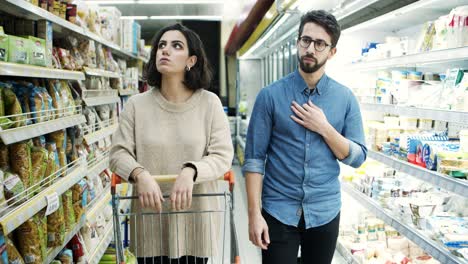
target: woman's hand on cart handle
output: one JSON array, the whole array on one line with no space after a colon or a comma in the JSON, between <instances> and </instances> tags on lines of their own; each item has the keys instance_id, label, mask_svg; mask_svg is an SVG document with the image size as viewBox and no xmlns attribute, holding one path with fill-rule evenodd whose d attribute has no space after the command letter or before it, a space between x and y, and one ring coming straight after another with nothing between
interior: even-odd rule
<instances>
[{"instance_id":1,"label":"woman's hand on cart handle","mask_svg":"<svg viewBox=\"0 0 468 264\"><path fill-rule=\"evenodd\" d=\"M140 205L144 208L153 208L158 212L162 212L162 203L164 200L163 195L161 191L158 183L156 182L151 174L145 170L137 175L134 179L136 183L137 187L138 197L139 195Z\"/></svg>"},{"instance_id":2,"label":"woman's hand on cart handle","mask_svg":"<svg viewBox=\"0 0 468 264\"><path fill-rule=\"evenodd\" d=\"M180 175L176 179L171 192L170 197L171 202L173 210L182 210L190 208L192 203L192 193L193 189L194 181L195 170L190 167L186 167L182 169Z\"/></svg>"}]
</instances>

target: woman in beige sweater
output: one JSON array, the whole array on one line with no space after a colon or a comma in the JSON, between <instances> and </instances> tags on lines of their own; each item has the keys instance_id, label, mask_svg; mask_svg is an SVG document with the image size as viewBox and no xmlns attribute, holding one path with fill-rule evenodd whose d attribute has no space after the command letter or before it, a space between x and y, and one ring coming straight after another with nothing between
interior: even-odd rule
<instances>
[{"instance_id":1,"label":"woman in beige sweater","mask_svg":"<svg viewBox=\"0 0 468 264\"><path fill-rule=\"evenodd\" d=\"M211 73L202 43L197 34L180 24L163 28L153 39L151 57L145 72L148 84L156 88L141 94L132 96L128 101L120 117L119 128L113 136L113 144L110 156L111 169L121 177L134 183L139 202L134 201L131 211L139 213L131 217L130 230L131 248L138 258L138 263L206 263L209 257L217 255L216 241L220 239L220 214L211 213L199 214L165 214L169 212L189 210L195 211L219 210L224 208L224 204L220 204L217 198L194 198L192 204L192 194L219 192L217 179L230 169L233 156L233 149L228 121L218 97L214 94L203 89L211 83ZM150 175L164 175L175 174L179 175L174 184L158 183ZM170 195L169 201L164 201L163 194Z\"/></svg>"}]
</instances>

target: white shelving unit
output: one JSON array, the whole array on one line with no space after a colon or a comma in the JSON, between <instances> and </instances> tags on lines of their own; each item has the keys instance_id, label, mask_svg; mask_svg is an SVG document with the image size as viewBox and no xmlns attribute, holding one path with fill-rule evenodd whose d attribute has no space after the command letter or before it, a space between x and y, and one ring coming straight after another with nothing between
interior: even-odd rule
<instances>
[{"instance_id":1,"label":"white shelving unit","mask_svg":"<svg viewBox=\"0 0 468 264\"><path fill-rule=\"evenodd\" d=\"M86 139L87 144L91 144L96 142L107 137L112 135L116 130L118 128L118 124L110 124L110 125L104 128L91 133L85 134L84 137L85 141Z\"/></svg>"},{"instance_id":2,"label":"white shelving unit","mask_svg":"<svg viewBox=\"0 0 468 264\"><path fill-rule=\"evenodd\" d=\"M83 67L86 74L86 75L93 76L101 77L114 78L120 78L123 77L119 74L115 72L100 69L85 67Z\"/></svg>"},{"instance_id":3,"label":"white shelving unit","mask_svg":"<svg viewBox=\"0 0 468 264\"><path fill-rule=\"evenodd\" d=\"M353 198L372 213L389 225L396 229L400 233L419 246L426 252L441 263L448 264L467 264L465 260L458 258L450 253L445 247L427 237L425 234L423 234L414 227L404 223L386 211L377 203L369 197L361 193L348 184L346 183L342 183L342 189Z\"/></svg>"},{"instance_id":4,"label":"white shelving unit","mask_svg":"<svg viewBox=\"0 0 468 264\"><path fill-rule=\"evenodd\" d=\"M95 264L99 263L100 259L101 259L112 240L113 236L113 224L110 220L107 224L103 238L91 254L90 253L89 259L89 263L91 264Z\"/></svg>"},{"instance_id":5,"label":"white shelving unit","mask_svg":"<svg viewBox=\"0 0 468 264\"><path fill-rule=\"evenodd\" d=\"M134 95L140 93L136 90L126 89L128 90L119 90L120 97L121 96L129 96Z\"/></svg>"},{"instance_id":6,"label":"white shelving unit","mask_svg":"<svg viewBox=\"0 0 468 264\"><path fill-rule=\"evenodd\" d=\"M468 181L464 180L459 180L455 178L429 170L395 158L386 155L369 149L368 153L368 157L378 161L397 170L404 172L423 181L425 181L440 187L449 191L466 197L468 193Z\"/></svg>"},{"instance_id":7,"label":"white shelving unit","mask_svg":"<svg viewBox=\"0 0 468 264\"><path fill-rule=\"evenodd\" d=\"M361 109L365 111L369 111L386 113L394 115L400 115L425 119L439 120L442 121L461 123L465 124L468 123L468 112L457 111L437 109L423 108L404 106L386 104L368 103L361 103Z\"/></svg>"},{"instance_id":8,"label":"white shelving unit","mask_svg":"<svg viewBox=\"0 0 468 264\"><path fill-rule=\"evenodd\" d=\"M345 260L347 264L361 264L351 253L348 249L345 248L345 247L340 240L342 239L338 238L336 249Z\"/></svg>"},{"instance_id":9,"label":"white shelving unit","mask_svg":"<svg viewBox=\"0 0 468 264\"><path fill-rule=\"evenodd\" d=\"M31 65L5 62L0 62L0 76L11 76L22 77L45 78L59 79L74 80L84 80L85 78L83 72L57 69L50 68Z\"/></svg>"},{"instance_id":10,"label":"white shelving unit","mask_svg":"<svg viewBox=\"0 0 468 264\"><path fill-rule=\"evenodd\" d=\"M92 177L98 177L100 173L104 171L105 169L109 167L109 152L107 152L102 155L102 156L95 158L93 162L92 161L90 165L87 166L89 167L87 176Z\"/></svg>"},{"instance_id":11,"label":"white shelving unit","mask_svg":"<svg viewBox=\"0 0 468 264\"><path fill-rule=\"evenodd\" d=\"M139 59L138 56L122 49L116 44L106 40L99 36L66 20L59 17L41 8L23 0L0 0L0 6L2 7L2 11L28 19L39 21L40 20L46 20L53 23L54 31L61 32L66 31L79 36L83 38L87 38L95 41L111 49L113 53L119 56L130 59Z\"/></svg>"},{"instance_id":12,"label":"white shelving unit","mask_svg":"<svg viewBox=\"0 0 468 264\"><path fill-rule=\"evenodd\" d=\"M89 106L95 106L99 105L112 104L120 102L120 98L117 90L85 90L83 91L82 92L82 98L86 105Z\"/></svg>"},{"instance_id":13,"label":"white shelving unit","mask_svg":"<svg viewBox=\"0 0 468 264\"><path fill-rule=\"evenodd\" d=\"M5 235L10 233L27 220L29 219L41 210L47 206L46 196L56 193L60 195L69 189L86 175L87 167L86 163L82 160L78 160L73 167L68 170L66 176L60 178L53 184L22 204L1 217L0 218L0 224Z\"/></svg>"},{"instance_id":14,"label":"white shelving unit","mask_svg":"<svg viewBox=\"0 0 468 264\"><path fill-rule=\"evenodd\" d=\"M63 249L68 243L81 229L86 223L86 217L81 217L80 221L78 222L72 230L65 235L64 242L61 246L53 248L48 248L47 258L46 259L44 263L48 263L52 262L55 258Z\"/></svg>"},{"instance_id":15,"label":"white shelving unit","mask_svg":"<svg viewBox=\"0 0 468 264\"><path fill-rule=\"evenodd\" d=\"M383 69L387 68L402 67L412 67L424 64L441 63L455 61L462 61L468 59L468 47L462 47L460 48L456 48L443 50L439 50L396 57L391 58L357 63L346 65L345 68L351 71L371 71Z\"/></svg>"},{"instance_id":16,"label":"white shelving unit","mask_svg":"<svg viewBox=\"0 0 468 264\"><path fill-rule=\"evenodd\" d=\"M68 116L48 121L21 127L3 130L0 127L0 137L5 144L10 144L22 141L28 139L43 135L66 128L81 124L86 121L85 117L81 114L76 114L74 115Z\"/></svg>"}]
</instances>

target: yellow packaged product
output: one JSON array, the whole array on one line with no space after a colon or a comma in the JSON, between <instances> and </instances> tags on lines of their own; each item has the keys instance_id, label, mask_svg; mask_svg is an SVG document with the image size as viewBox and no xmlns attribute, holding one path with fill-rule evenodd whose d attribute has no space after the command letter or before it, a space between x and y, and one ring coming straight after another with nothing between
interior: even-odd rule
<instances>
[{"instance_id":1,"label":"yellow packaged product","mask_svg":"<svg viewBox=\"0 0 468 264\"><path fill-rule=\"evenodd\" d=\"M11 170L19 176L23 183L26 189L31 186L32 173L31 175L31 141L24 141L22 142L16 143L9 145L10 160Z\"/></svg>"},{"instance_id":2,"label":"yellow packaged product","mask_svg":"<svg viewBox=\"0 0 468 264\"><path fill-rule=\"evenodd\" d=\"M37 147L35 146L31 148L31 152L32 174L32 183L33 185L37 184L41 184L38 186L42 186L42 181L44 178L47 167L48 153L46 149L42 147Z\"/></svg>"},{"instance_id":3,"label":"yellow packaged product","mask_svg":"<svg viewBox=\"0 0 468 264\"><path fill-rule=\"evenodd\" d=\"M63 204L59 196L60 201L60 205L58 209L54 212L51 214L47 216L47 229L48 247L54 247L61 246L64 242L65 231L64 220L64 211Z\"/></svg>"},{"instance_id":4,"label":"yellow packaged product","mask_svg":"<svg viewBox=\"0 0 468 264\"><path fill-rule=\"evenodd\" d=\"M44 228L44 215L42 211L28 220L18 227L15 231L16 240L18 241L18 249L23 257L26 264L43 264L43 258L46 254L47 245L45 232L46 224Z\"/></svg>"},{"instance_id":5,"label":"yellow packaged product","mask_svg":"<svg viewBox=\"0 0 468 264\"><path fill-rule=\"evenodd\" d=\"M5 170L9 169L10 166L9 161L9 156L8 147L1 142L0 143L0 169Z\"/></svg>"},{"instance_id":6,"label":"yellow packaged product","mask_svg":"<svg viewBox=\"0 0 468 264\"><path fill-rule=\"evenodd\" d=\"M73 228L76 222L75 213L74 211L73 198L72 190L70 189L65 192L62 196L63 206L64 212L65 228L68 232L69 231Z\"/></svg>"},{"instance_id":7,"label":"yellow packaged product","mask_svg":"<svg viewBox=\"0 0 468 264\"><path fill-rule=\"evenodd\" d=\"M25 263L21 255L16 247L11 240L7 236L6 239L6 246L8 257L8 262L12 264L25 264Z\"/></svg>"}]
</instances>

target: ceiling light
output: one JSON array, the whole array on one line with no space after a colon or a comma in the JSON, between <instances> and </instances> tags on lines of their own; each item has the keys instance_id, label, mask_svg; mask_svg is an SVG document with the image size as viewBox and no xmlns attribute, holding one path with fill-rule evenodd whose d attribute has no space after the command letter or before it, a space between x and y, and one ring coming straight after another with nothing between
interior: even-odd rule
<instances>
[{"instance_id":1,"label":"ceiling light","mask_svg":"<svg viewBox=\"0 0 468 264\"><path fill-rule=\"evenodd\" d=\"M206 16L200 15L202 16L151 16L150 19L157 20L199 20L216 21L220 21L222 20L222 16Z\"/></svg>"}]
</instances>

